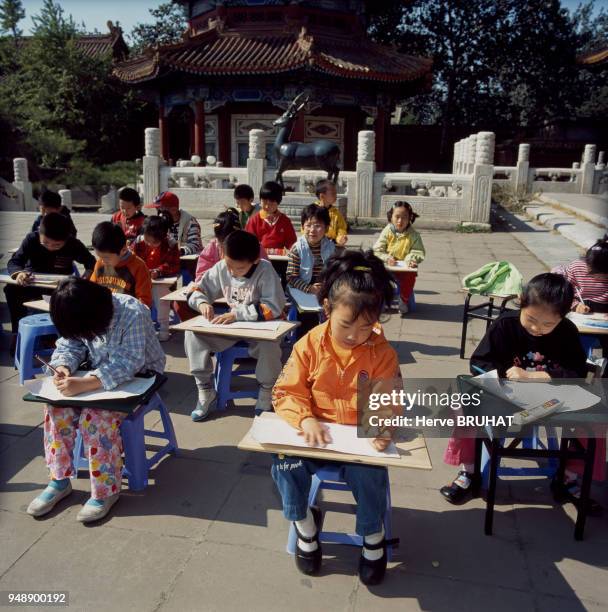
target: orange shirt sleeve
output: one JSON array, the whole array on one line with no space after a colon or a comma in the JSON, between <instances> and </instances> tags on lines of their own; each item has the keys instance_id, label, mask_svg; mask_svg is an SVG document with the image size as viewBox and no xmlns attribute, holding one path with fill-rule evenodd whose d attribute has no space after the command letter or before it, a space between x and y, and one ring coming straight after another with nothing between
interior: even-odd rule
<instances>
[{"instance_id":1,"label":"orange shirt sleeve","mask_svg":"<svg viewBox=\"0 0 608 612\"><path fill-rule=\"evenodd\" d=\"M97 259L91 276L89 280L96 283L98 282L98 278L99 268L101 267L102 263L100 259Z\"/></svg>"},{"instance_id":2,"label":"orange shirt sleeve","mask_svg":"<svg viewBox=\"0 0 608 612\"><path fill-rule=\"evenodd\" d=\"M273 389L273 405L276 413L295 428L300 429L301 422L306 418L313 417L311 387L308 381L308 377L310 370L310 355L306 348L306 343L297 342L290 356L277 380Z\"/></svg>"},{"instance_id":3,"label":"orange shirt sleeve","mask_svg":"<svg viewBox=\"0 0 608 612\"><path fill-rule=\"evenodd\" d=\"M134 272L135 284L135 297L148 307L152 307L152 283L150 273L144 261L140 260L142 264L135 266Z\"/></svg>"}]
</instances>

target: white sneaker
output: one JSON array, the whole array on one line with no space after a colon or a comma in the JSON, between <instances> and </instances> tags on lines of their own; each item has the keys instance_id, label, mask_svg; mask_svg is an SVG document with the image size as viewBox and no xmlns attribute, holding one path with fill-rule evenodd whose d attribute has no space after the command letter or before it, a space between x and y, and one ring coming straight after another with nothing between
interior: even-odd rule
<instances>
[{"instance_id":1,"label":"white sneaker","mask_svg":"<svg viewBox=\"0 0 608 612\"><path fill-rule=\"evenodd\" d=\"M164 342L169 341L171 337L171 333L167 330L160 330L158 333L158 338L160 342Z\"/></svg>"},{"instance_id":2,"label":"white sneaker","mask_svg":"<svg viewBox=\"0 0 608 612\"><path fill-rule=\"evenodd\" d=\"M196 408L192 411L191 416L192 420L196 422L204 420L209 414L211 410L214 410L217 404L217 394L214 388L199 390L198 395L198 400Z\"/></svg>"},{"instance_id":3,"label":"white sneaker","mask_svg":"<svg viewBox=\"0 0 608 612\"><path fill-rule=\"evenodd\" d=\"M105 517L109 512L112 507L119 499L119 495L118 493L103 500L103 504L99 505L87 502L78 513L77 517L77 521L87 523L99 520Z\"/></svg>"},{"instance_id":4,"label":"white sneaker","mask_svg":"<svg viewBox=\"0 0 608 612\"><path fill-rule=\"evenodd\" d=\"M63 491L53 487L51 483L47 486L45 490L30 503L26 511L30 515L36 517L42 516L50 512L59 501L72 493L72 486L70 481Z\"/></svg>"},{"instance_id":5,"label":"white sneaker","mask_svg":"<svg viewBox=\"0 0 608 612\"><path fill-rule=\"evenodd\" d=\"M399 301L398 308L401 315L403 315L408 314L409 310L408 303L403 301L399 296Z\"/></svg>"},{"instance_id":6,"label":"white sneaker","mask_svg":"<svg viewBox=\"0 0 608 612\"><path fill-rule=\"evenodd\" d=\"M260 385L259 392L255 407L255 414L257 415L264 411L268 411L272 410L272 387L267 388Z\"/></svg>"}]
</instances>

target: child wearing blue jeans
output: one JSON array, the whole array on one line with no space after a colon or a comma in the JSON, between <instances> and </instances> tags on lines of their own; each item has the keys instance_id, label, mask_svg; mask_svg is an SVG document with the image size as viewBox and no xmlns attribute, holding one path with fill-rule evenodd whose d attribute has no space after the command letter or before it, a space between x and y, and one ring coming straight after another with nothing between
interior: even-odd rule
<instances>
[{"instance_id":1,"label":"child wearing blue jeans","mask_svg":"<svg viewBox=\"0 0 608 612\"><path fill-rule=\"evenodd\" d=\"M300 432L308 446L323 447L332 440L324 421L352 425L357 424L357 394L360 381L381 379L391 382L400 375L397 354L387 341L378 322L384 307L392 298L391 277L380 260L370 252L347 251L331 258L321 276L321 287L318 296L328 318L296 343L292 353L273 389L273 405L277 414ZM385 467L360 464L330 462L339 467L357 502L356 532L364 539L359 565L359 577L367 585L378 584L384 577L387 560L383 518L385 513L388 475ZM322 557L319 535L322 521L320 509L307 506L312 474L329 462L293 456L286 457L280 455L273 458L272 475L282 497L284 517L294 522L298 537L295 557L296 565L301 572L311 575L319 573ZM373 447L381 451L391 442L389 436L369 439Z\"/></svg>"}]
</instances>

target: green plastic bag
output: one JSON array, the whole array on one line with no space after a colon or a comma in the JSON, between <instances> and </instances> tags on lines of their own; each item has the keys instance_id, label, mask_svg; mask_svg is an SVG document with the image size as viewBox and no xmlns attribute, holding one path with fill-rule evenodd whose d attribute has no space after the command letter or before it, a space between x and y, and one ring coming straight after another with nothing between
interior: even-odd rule
<instances>
[{"instance_id":1,"label":"green plastic bag","mask_svg":"<svg viewBox=\"0 0 608 612\"><path fill-rule=\"evenodd\" d=\"M522 290L523 277L515 266L506 261L490 262L464 278L462 282L463 287L473 294L492 294L501 296L514 295L520 295Z\"/></svg>"}]
</instances>

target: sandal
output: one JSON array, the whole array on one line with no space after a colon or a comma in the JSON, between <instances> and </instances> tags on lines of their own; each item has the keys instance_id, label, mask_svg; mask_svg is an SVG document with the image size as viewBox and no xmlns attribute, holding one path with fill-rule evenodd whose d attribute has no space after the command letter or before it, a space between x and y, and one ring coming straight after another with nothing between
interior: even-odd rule
<instances>
[{"instance_id":1,"label":"sandal","mask_svg":"<svg viewBox=\"0 0 608 612\"><path fill-rule=\"evenodd\" d=\"M301 549L298 541L296 541L295 562L299 571L307 575L315 575L319 573L322 559L322 551L319 537L322 525L322 514L319 508L311 505L310 509L317 529L315 535L311 537L305 537L299 531L295 522L293 523L298 540L308 543L317 542L317 548L313 551L308 552Z\"/></svg>"}]
</instances>

